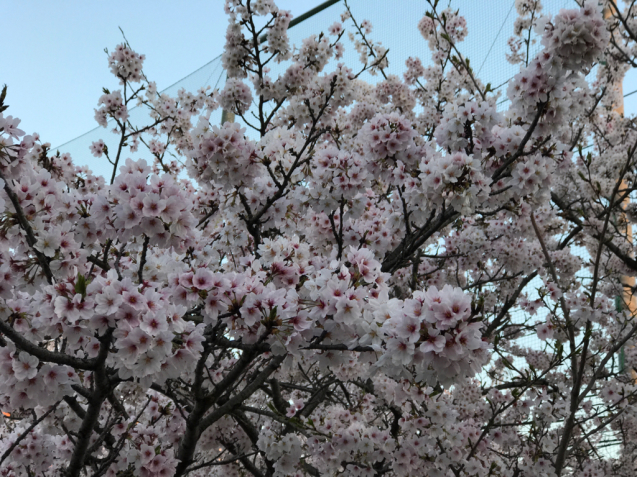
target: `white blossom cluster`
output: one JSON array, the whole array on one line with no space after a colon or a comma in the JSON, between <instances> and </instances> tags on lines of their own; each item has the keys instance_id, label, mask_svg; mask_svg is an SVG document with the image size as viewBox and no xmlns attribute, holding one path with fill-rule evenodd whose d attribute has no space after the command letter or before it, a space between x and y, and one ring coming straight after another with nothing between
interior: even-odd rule
<instances>
[{"instance_id":1,"label":"white blossom cluster","mask_svg":"<svg viewBox=\"0 0 637 477\"><path fill-rule=\"evenodd\" d=\"M634 120L614 112L613 80L628 67L636 38L629 40L637 12L613 10L606 20L593 2L543 18L540 0L517 0L510 60L525 64L508 85L509 108L499 114L500 94L484 86L460 51L468 30L460 11L430 9L417 27L431 48L431 63L410 56L403 77L387 71L389 51L372 38L373 28L346 4L340 22L292 47L286 34L292 17L269 0L226 0L229 23L222 61L229 78L221 91L160 93L141 71L144 58L123 43L109 57L109 68L122 83L142 82L143 90L104 91L94 116L100 126L112 124L122 144L116 152L97 139L86 153L113 165L111 177L101 178L18 127L21 120L4 114L6 89L0 97L0 476L191 476L514 477L633 476L637 444L637 386L625 371L637 367L637 325L629 304L633 286L624 278L637 270L627 222L637 215L627 201L637 188ZM127 106L133 101L150 112L147 126L130 125ZM342 64L345 32L352 39L360 64ZM631 48L609 52L609 27ZM223 107L235 119L212 125L211 113ZM622 443L613 456L604 451L608 441ZM365 74L381 75L373 85L365 82ZM533 39L544 47L532 57ZM597 66L596 79L586 77Z\"/></svg>"},{"instance_id":2,"label":"white blossom cluster","mask_svg":"<svg viewBox=\"0 0 637 477\"><path fill-rule=\"evenodd\" d=\"M120 79L120 84L123 84L128 81L133 82L140 82L142 79L142 73L143 63L145 59L144 55L136 53L126 44L119 44L109 56L108 60L111 73Z\"/></svg>"}]
</instances>

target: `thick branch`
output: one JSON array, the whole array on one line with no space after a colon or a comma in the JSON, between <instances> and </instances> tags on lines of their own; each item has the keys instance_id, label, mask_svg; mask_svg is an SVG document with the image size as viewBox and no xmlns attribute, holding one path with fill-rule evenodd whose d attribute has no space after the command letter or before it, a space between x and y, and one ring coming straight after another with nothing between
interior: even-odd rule
<instances>
[{"instance_id":1,"label":"thick branch","mask_svg":"<svg viewBox=\"0 0 637 477\"><path fill-rule=\"evenodd\" d=\"M9 183L0 170L0 177L4 182L4 190L13 204L18 221L21 227L24 231L26 235L26 239L28 244L35 255L46 277L49 284L53 284L53 275L49 265L49 259L41 252L35 248L37 240L31 226L24 213L17 195L10 186Z\"/></svg>"}]
</instances>

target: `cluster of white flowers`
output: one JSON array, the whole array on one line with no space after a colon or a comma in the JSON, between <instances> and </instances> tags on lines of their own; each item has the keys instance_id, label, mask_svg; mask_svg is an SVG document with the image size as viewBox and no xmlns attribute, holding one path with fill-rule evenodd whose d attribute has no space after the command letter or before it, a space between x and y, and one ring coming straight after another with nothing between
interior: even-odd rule
<instances>
[{"instance_id":1,"label":"cluster of white flowers","mask_svg":"<svg viewBox=\"0 0 637 477\"><path fill-rule=\"evenodd\" d=\"M561 124L566 116L582 107L579 99L585 99L576 91L588 91L588 85L579 74L569 76L564 74L564 70L571 70L577 73L591 67L593 63L601 54L609 38L602 15L594 2L587 2L583 8L574 10L563 10L551 20L545 16L538 22L537 29L543 33L542 42L546 47L524 68L509 83L507 94L512 103L512 107L506 115L515 122L532 116L538 102L544 104L539 127L537 133L546 134L555 124Z\"/></svg>"},{"instance_id":2,"label":"cluster of white flowers","mask_svg":"<svg viewBox=\"0 0 637 477\"><path fill-rule=\"evenodd\" d=\"M488 356L485 352L490 346L482 340L480 330L482 325L471 312L471 298L460 289L446 285L439 291L434 285L425 292L415 292L412 299L405 300L402 308L398 308L390 301L388 308L391 318L383 323L383 331L388 340L387 348L390 352L381 359L399 365L416 364L423 377L434 375L443 382L449 382L458 375L472 376L480 370Z\"/></svg>"},{"instance_id":3,"label":"cluster of white flowers","mask_svg":"<svg viewBox=\"0 0 637 477\"><path fill-rule=\"evenodd\" d=\"M281 10L277 10L275 16L273 23L268 30L267 37L267 51L272 52L277 54L276 59L277 62L281 62L289 59L291 55L289 41L287 34L287 30L292 17L290 11Z\"/></svg>"},{"instance_id":4,"label":"cluster of white flowers","mask_svg":"<svg viewBox=\"0 0 637 477\"><path fill-rule=\"evenodd\" d=\"M428 40L429 48L433 51L439 49L443 51L449 51L451 46L447 38L454 44L462 41L466 38L468 31L465 18L456 11L448 8L440 12L439 17L427 15L422 18L418 24L418 29L425 40Z\"/></svg>"},{"instance_id":5,"label":"cluster of white flowers","mask_svg":"<svg viewBox=\"0 0 637 477\"><path fill-rule=\"evenodd\" d=\"M232 111L239 115L243 114L251 107L252 101L252 94L250 89L241 79L235 78L227 78L224 88L219 94L218 100L221 107L228 111Z\"/></svg>"},{"instance_id":6,"label":"cluster of white flowers","mask_svg":"<svg viewBox=\"0 0 637 477\"><path fill-rule=\"evenodd\" d=\"M190 167L193 177L197 177L199 182L212 180L230 187L242 184L249 184L252 178L256 175L258 158L255 151L255 144L244 136L245 130L237 123L226 122L221 128L215 126L211 127L206 119L202 118L194 137L194 149L189 154L192 162Z\"/></svg>"},{"instance_id":7,"label":"cluster of white flowers","mask_svg":"<svg viewBox=\"0 0 637 477\"><path fill-rule=\"evenodd\" d=\"M100 140L93 142L92 143L90 147L91 153L96 157L102 157L102 156L104 152L105 145L104 141L100 139Z\"/></svg>"},{"instance_id":8,"label":"cluster of white flowers","mask_svg":"<svg viewBox=\"0 0 637 477\"><path fill-rule=\"evenodd\" d=\"M424 157L419 166L421 180L425 195L431 204L440 205L446 200L457 210L467 214L478 203L487 199L490 191L489 182L482 172L482 168L478 159L463 152L457 152L446 156L436 152Z\"/></svg>"},{"instance_id":9,"label":"cluster of white flowers","mask_svg":"<svg viewBox=\"0 0 637 477\"><path fill-rule=\"evenodd\" d=\"M126 44L119 44L109 56L108 60L110 69L113 74L120 79L120 83L123 84L128 81L133 82L140 82L142 79L142 74L143 62L145 58L144 54L139 54L134 51Z\"/></svg>"},{"instance_id":10,"label":"cluster of white flowers","mask_svg":"<svg viewBox=\"0 0 637 477\"><path fill-rule=\"evenodd\" d=\"M516 125L509 127L503 127L496 125L491 129L492 139L491 144L495 149L498 156L504 157L512 154L517 151L524 137L525 133L524 129L520 126Z\"/></svg>"},{"instance_id":11,"label":"cluster of white flowers","mask_svg":"<svg viewBox=\"0 0 637 477\"><path fill-rule=\"evenodd\" d=\"M587 0L581 9L562 10L552 19L544 17L544 21L538 24L538 29L545 28L542 40L547 52L554 54L562 63L562 67L569 70L578 71L588 68L599 58L608 42L610 35L607 29L597 2L592 0Z\"/></svg>"},{"instance_id":12,"label":"cluster of white flowers","mask_svg":"<svg viewBox=\"0 0 637 477\"><path fill-rule=\"evenodd\" d=\"M102 139L91 144L90 153L114 165L108 182L18 128L20 120L0 114L0 411L0 476L85 475L161 477L239 477L243 475L445 476L490 477L571 475L629 477L637 439L636 387L615 365L618 339L626 341L625 366L637 367L634 317L616 308L614 299L627 291L620 278L636 268L625 235L620 193L634 189L634 122L609 111L613 99L604 96L622 63L604 50L608 37L599 12L592 3L541 22L544 48L509 84L510 109L497 113L499 93L483 87L456 50L467 34L466 22L456 11L432 9L418 25L433 50L431 66L410 57L404 79L385 71L387 50L373 40L370 21L356 22L349 10L330 29L291 48L286 34L292 16L269 0L226 0L230 22L223 62L230 77L222 91L163 93L141 73L142 57L123 44L109 57L109 67L121 81L144 81L145 92L103 91L95 117L103 127L110 123L123 137L121 150L109 151ZM537 0L517 0L516 41L524 42L542 7ZM211 113L220 107L248 118L254 97L263 108L242 126L239 120L212 126ZM362 64L358 70L339 63L345 29L349 29ZM148 127L129 127L127 105L134 101L151 112ZM609 433L621 441L621 460L597 455ZM603 54L596 83L589 84L585 74ZM366 84L363 74L383 72L383 80ZM523 342L526 337L543 340L543 346L530 349ZM591 258L584 260L569 248L586 247Z\"/></svg>"},{"instance_id":13,"label":"cluster of white flowers","mask_svg":"<svg viewBox=\"0 0 637 477\"><path fill-rule=\"evenodd\" d=\"M129 116L127 107L124 103L120 90L110 93L106 93L101 96L98 102L99 109L95 109L95 119L101 127L107 127L108 118L111 117L124 122L128 119Z\"/></svg>"},{"instance_id":14,"label":"cluster of white flowers","mask_svg":"<svg viewBox=\"0 0 637 477\"><path fill-rule=\"evenodd\" d=\"M414 140L416 134L408 120L394 112L390 114L376 114L358 133L359 141L374 164L371 166L375 169L385 169L392 166L385 163L400 161L411 167L419 161Z\"/></svg>"},{"instance_id":15,"label":"cluster of white flowers","mask_svg":"<svg viewBox=\"0 0 637 477\"><path fill-rule=\"evenodd\" d=\"M349 200L358 194L363 194L370 183L365 157L356 154L340 151L334 147L319 150L313 162L315 166L312 177L312 188L310 192L311 196L317 199L321 205L320 210L333 210L339 206L334 207L334 201L340 198Z\"/></svg>"},{"instance_id":16,"label":"cluster of white flowers","mask_svg":"<svg viewBox=\"0 0 637 477\"><path fill-rule=\"evenodd\" d=\"M11 345L0 349L0 368L2 372L2 379L0 379L0 394L6 397L6 404L2 407L6 411L25 407L46 406L51 405L64 396L72 393L71 385L79 383L79 379L74 369L69 366L52 365L47 363L40 366L40 361L36 357L24 352L19 352Z\"/></svg>"},{"instance_id":17,"label":"cluster of white flowers","mask_svg":"<svg viewBox=\"0 0 637 477\"><path fill-rule=\"evenodd\" d=\"M468 101L463 104L452 103L445 111L440 123L435 132L435 136L438 146L453 151L463 150L469 146L477 151L487 149L491 144L491 131L501 120L501 115L497 113L493 105L485 101L478 103L474 101Z\"/></svg>"},{"instance_id":18,"label":"cluster of white flowers","mask_svg":"<svg viewBox=\"0 0 637 477\"><path fill-rule=\"evenodd\" d=\"M0 130L10 138L17 139L25 134L22 130L17 127L21 121L19 118L15 118L12 116L3 117L5 116L0 112Z\"/></svg>"},{"instance_id":19,"label":"cluster of white flowers","mask_svg":"<svg viewBox=\"0 0 637 477\"><path fill-rule=\"evenodd\" d=\"M86 227L93 230L93 240L99 232L100 237L130 237L138 234L142 229L152 243L174 243L188 236L188 231L196 222L191 212L193 205L192 201L185 200L184 191L180 188L171 175L152 176L150 182L146 181L150 169L145 160L134 161L127 159L125 165L120 168L121 174L117 176L112 188L112 197L99 196L91 203L91 221L86 221ZM84 243L91 243L86 238Z\"/></svg>"},{"instance_id":20,"label":"cluster of white flowers","mask_svg":"<svg viewBox=\"0 0 637 477\"><path fill-rule=\"evenodd\" d=\"M247 76L241 64L246 61L248 52L243 47L247 42L242 32L242 27L231 18L226 33L226 42L222 58L222 65L229 78L233 78L237 77L242 78Z\"/></svg>"},{"instance_id":21,"label":"cluster of white flowers","mask_svg":"<svg viewBox=\"0 0 637 477\"><path fill-rule=\"evenodd\" d=\"M510 180L510 184L522 190L523 194L528 195L533 194L540 190L545 190L550 185L551 177L555 170L553 162L539 155L534 155L516 164L512 172L512 176Z\"/></svg>"}]
</instances>

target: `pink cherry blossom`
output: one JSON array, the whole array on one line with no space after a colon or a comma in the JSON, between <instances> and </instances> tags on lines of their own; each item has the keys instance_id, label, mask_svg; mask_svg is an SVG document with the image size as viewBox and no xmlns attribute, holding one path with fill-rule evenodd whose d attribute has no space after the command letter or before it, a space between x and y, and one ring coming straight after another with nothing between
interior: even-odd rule
<instances>
[{"instance_id":1,"label":"pink cherry blossom","mask_svg":"<svg viewBox=\"0 0 637 477\"><path fill-rule=\"evenodd\" d=\"M225 0L228 23L222 60L225 82L218 88L159 90L143 70L145 58L126 41L107 53L108 66L120 89L97 89L96 122L116 134L118 148L105 137L90 144L93 160L107 167L105 178L95 174L77 158L18 128L20 120L5 113L11 87L0 94L0 475L279 476L633 476L637 449L636 386L629 373L637 367L633 276L637 271L631 241L637 133L629 109L620 114L622 76L633 68L637 43L631 6L612 5L605 16L595 1L557 12L537 0L518 0L506 57L514 66L506 84L488 84L468 53L479 40L460 11L429 1L424 17L413 24L430 46L429 58L408 57L404 68L377 38L392 30L361 19L348 1L338 23L291 43L287 32L293 17L270 0Z\"/></svg>"}]
</instances>

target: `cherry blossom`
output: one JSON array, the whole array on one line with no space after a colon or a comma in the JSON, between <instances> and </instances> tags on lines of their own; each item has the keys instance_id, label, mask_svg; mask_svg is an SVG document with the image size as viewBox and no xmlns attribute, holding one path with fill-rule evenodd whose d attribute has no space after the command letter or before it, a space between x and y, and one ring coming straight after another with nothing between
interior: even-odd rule
<instances>
[{"instance_id":1,"label":"cherry blossom","mask_svg":"<svg viewBox=\"0 0 637 477\"><path fill-rule=\"evenodd\" d=\"M388 67L393 54L373 38L375 29L345 2L340 21L292 46L286 33L293 17L270 0L226 0L228 23L222 60L228 78L222 89L160 93L143 72L144 57L124 42L108 55L108 66L121 88L97 93L96 123L114 130L122 146L113 152L99 139L84 153L113 166L107 177L94 176L83 158L55 151L40 136L19 130L20 120L5 113L7 88L0 95L0 475L281 476L291 475L412 476L633 476L637 444L636 386L630 374L637 366L633 276L637 270L629 225L636 215L628 200L635 191L637 135L631 118L617 114L618 80L634 64L636 12L610 2L606 16L594 1L545 17L539 0L518 0L508 59L521 68L504 88L486 87L463 53L469 27L461 11L438 9L436 1L414 25L430 46L431 58L409 57L400 77ZM342 64L346 33L361 61ZM129 111L134 105L150 113L147 121L135 125ZM210 118L221 107L236 118L219 125Z\"/></svg>"}]
</instances>

